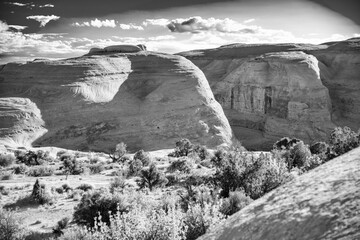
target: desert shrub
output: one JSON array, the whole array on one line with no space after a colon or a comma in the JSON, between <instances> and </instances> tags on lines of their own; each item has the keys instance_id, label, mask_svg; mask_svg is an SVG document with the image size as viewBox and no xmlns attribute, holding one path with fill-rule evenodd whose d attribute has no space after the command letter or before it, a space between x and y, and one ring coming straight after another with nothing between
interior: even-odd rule
<instances>
[{"instance_id":1,"label":"desert shrub","mask_svg":"<svg viewBox=\"0 0 360 240\"><path fill-rule=\"evenodd\" d=\"M24 234L25 232L21 225L21 219L17 218L14 213L13 211L0 208L0 239L7 240L19 240L24 239Z\"/></svg>"},{"instance_id":2,"label":"desert shrub","mask_svg":"<svg viewBox=\"0 0 360 240\"><path fill-rule=\"evenodd\" d=\"M50 176L53 175L54 171L54 168L50 166L33 166L32 168L31 166L27 172L28 177L29 176L36 177Z\"/></svg>"},{"instance_id":3,"label":"desert shrub","mask_svg":"<svg viewBox=\"0 0 360 240\"><path fill-rule=\"evenodd\" d=\"M54 200L46 187L46 185L42 183L41 184L38 178L33 186L33 188L31 196L37 203L42 204L52 204Z\"/></svg>"},{"instance_id":4,"label":"desert shrub","mask_svg":"<svg viewBox=\"0 0 360 240\"><path fill-rule=\"evenodd\" d=\"M333 157L341 155L359 146L360 146L360 132L356 133L353 131L348 127L340 128L342 127L336 127L331 133L330 138L330 142L333 152L334 150L335 156L333 156Z\"/></svg>"},{"instance_id":5,"label":"desert shrub","mask_svg":"<svg viewBox=\"0 0 360 240\"><path fill-rule=\"evenodd\" d=\"M246 196L244 192L240 191L236 191L234 192L230 192L229 197L224 199L221 206L219 210L222 214L229 216L237 212L248 205L253 201L250 197Z\"/></svg>"},{"instance_id":6,"label":"desert shrub","mask_svg":"<svg viewBox=\"0 0 360 240\"><path fill-rule=\"evenodd\" d=\"M114 161L112 162L124 162L125 160L124 156L127 152L126 147L127 149L127 145L125 143L121 142L122 143L117 144L114 150L109 153L109 157Z\"/></svg>"},{"instance_id":7,"label":"desert shrub","mask_svg":"<svg viewBox=\"0 0 360 240\"><path fill-rule=\"evenodd\" d=\"M140 189L146 187L149 188L151 192L153 188L159 186L165 186L167 182L167 180L162 172L159 171L154 163L152 164L151 164L149 168L145 168L141 170L140 179L138 182Z\"/></svg>"},{"instance_id":8,"label":"desert shrub","mask_svg":"<svg viewBox=\"0 0 360 240\"><path fill-rule=\"evenodd\" d=\"M58 236L63 234L64 228L65 230L68 226L70 221L70 218L66 217L64 218L63 218L59 221L58 221L56 226L53 229L53 233Z\"/></svg>"},{"instance_id":9,"label":"desert shrub","mask_svg":"<svg viewBox=\"0 0 360 240\"><path fill-rule=\"evenodd\" d=\"M287 137L285 137L276 142L275 143L273 146L273 149L282 150L288 150L293 147L293 146L299 142L300 142L300 140L295 138L291 139Z\"/></svg>"},{"instance_id":10,"label":"desert shrub","mask_svg":"<svg viewBox=\"0 0 360 240\"><path fill-rule=\"evenodd\" d=\"M74 189L72 188L66 183L65 182L62 186L62 187L66 193L67 192L69 192L67 191Z\"/></svg>"},{"instance_id":11,"label":"desert shrub","mask_svg":"<svg viewBox=\"0 0 360 240\"><path fill-rule=\"evenodd\" d=\"M135 176L139 175L142 168L143 168L143 164L142 164L141 160L137 159L133 159L132 161L131 159L128 170L128 174L129 178L131 176Z\"/></svg>"},{"instance_id":12,"label":"desert shrub","mask_svg":"<svg viewBox=\"0 0 360 240\"><path fill-rule=\"evenodd\" d=\"M8 172L2 172L0 175L0 180L10 180L14 178L14 174L13 176L12 172L6 171Z\"/></svg>"},{"instance_id":13,"label":"desert shrub","mask_svg":"<svg viewBox=\"0 0 360 240\"><path fill-rule=\"evenodd\" d=\"M194 240L206 233L207 229L212 228L219 224L225 217L219 210L219 206L215 204L202 204L196 203L198 204L191 205L190 209L186 213L184 217L184 224L186 228L186 232L185 234L187 240Z\"/></svg>"},{"instance_id":14,"label":"desert shrub","mask_svg":"<svg viewBox=\"0 0 360 240\"><path fill-rule=\"evenodd\" d=\"M124 212L127 210L128 206L125 196L117 194L111 194L103 190L99 190L97 191L85 193L82 197L80 202L75 208L74 215L73 213L74 222L80 224L89 226L94 227L94 220L100 215L102 221L108 224L110 223L110 215L116 213L117 211Z\"/></svg>"},{"instance_id":15,"label":"desert shrub","mask_svg":"<svg viewBox=\"0 0 360 240\"><path fill-rule=\"evenodd\" d=\"M76 190L72 190L68 192L68 198L72 198L74 201L78 201L81 200L82 197L84 193L85 192L81 189L74 189Z\"/></svg>"},{"instance_id":16,"label":"desert shrub","mask_svg":"<svg viewBox=\"0 0 360 240\"><path fill-rule=\"evenodd\" d=\"M89 168L90 172L90 174L98 174L105 170L105 167L103 163L99 163L95 164L90 164L86 166Z\"/></svg>"},{"instance_id":17,"label":"desert shrub","mask_svg":"<svg viewBox=\"0 0 360 240\"><path fill-rule=\"evenodd\" d=\"M83 183L76 188L77 189L78 189L82 190L86 192L86 191L93 190L94 188L94 186L90 184L86 183Z\"/></svg>"},{"instance_id":18,"label":"desert shrub","mask_svg":"<svg viewBox=\"0 0 360 240\"><path fill-rule=\"evenodd\" d=\"M19 163L23 163L27 165L27 166L40 165L41 165L50 160L51 160L49 153L50 152L45 152L41 150L35 151L37 152L33 151L29 150L31 151L25 152L19 151L15 151L15 155Z\"/></svg>"},{"instance_id":19,"label":"desert shrub","mask_svg":"<svg viewBox=\"0 0 360 240\"><path fill-rule=\"evenodd\" d=\"M125 183L125 179L122 177L117 177L113 179L112 179L110 183L110 187L109 188L111 193L113 193L117 191L115 190L124 189L126 185Z\"/></svg>"},{"instance_id":20,"label":"desert shrub","mask_svg":"<svg viewBox=\"0 0 360 240\"><path fill-rule=\"evenodd\" d=\"M179 157L186 156L193 151L193 144L188 140L190 139L182 139L178 141L177 141L175 145L176 145L174 152L170 153L169 156L174 157Z\"/></svg>"},{"instance_id":21,"label":"desert shrub","mask_svg":"<svg viewBox=\"0 0 360 240\"><path fill-rule=\"evenodd\" d=\"M62 155L69 154L68 151L64 150L61 150L56 153L56 157L60 159Z\"/></svg>"},{"instance_id":22,"label":"desert shrub","mask_svg":"<svg viewBox=\"0 0 360 240\"><path fill-rule=\"evenodd\" d=\"M166 186L172 186L178 184L181 180L182 179L180 175L181 174L175 173L169 173L171 174L166 174L165 177L167 178L167 182Z\"/></svg>"},{"instance_id":23,"label":"desert shrub","mask_svg":"<svg viewBox=\"0 0 360 240\"><path fill-rule=\"evenodd\" d=\"M222 164L225 158L227 158L228 152L222 149L220 149L215 152L213 157L211 158L211 162L214 166L218 168L221 167Z\"/></svg>"},{"instance_id":24,"label":"desert shrub","mask_svg":"<svg viewBox=\"0 0 360 240\"><path fill-rule=\"evenodd\" d=\"M256 199L280 185L289 180L289 173L284 159L262 154L257 157L240 152L232 151L223 156L220 164L217 164L216 171L214 179L218 186L222 188L221 196L228 197L230 191L234 191L239 188L244 190L247 195L254 199Z\"/></svg>"},{"instance_id":25,"label":"desert shrub","mask_svg":"<svg viewBox=\"0 0 360 240\"><path fill-rule=\"evenodd\" d=\"M309 147L306 145L305 145L303 141L299 141L299 142L292 146L290 150L290 157L288 160L288 168L291 169L294 167L302 168L304 165L307 158L311 156L311 153Z\"/></svg>"},{"instance_id":26,"label":"desert shrub","mask_svg":"<svg viewBox=\"0 0 360 240\"><path fill-rule=\"evenodd\" d=\"M62 163L63 161L63 169L66 175L66 180L69 174L74 175L78 175L84 172L84 168L81 162L74 157L69 155L63 155L61 158Z\"/></svg>"},{"instance_id":27,"label":"desert shrub","mask_svg":"<svg viewBox=\"0 0 360 240\"><path fill-rule=\"evenodd\" d=\"M141 149L142 150L137 151L134 155L134 160L138 159L139 160L142 162L143 166L148 166L150 163L150 157L149 153L148 153Z\"/></svg>"},{"instance_id":28,"label":"desert shrub","mask_svg":"<svg viewBox=\"0 0 360 240\"><path fill-rule=\"evenodd\" d=\"M197 145L193 148L193 151L197 154L200 159L200 160L204 160L208 157L209 157L210 154L205 146Z\"/></svg>"},{"instance_id":29,"label":"desert shrub","mask_svg":"<svg viewBox=\"0 0 360 240\"><path fill-rule=\"evenodd\" d=\"M0 194L3 195L8 195L10 191L8 190L10 189L8 189L4 186L1 185L0 188Z\"/></svg>"},{"instance_id":30,"label":"desert shrub","mask_svg":"<svg viewBox=\"0 0 360 240\"><path fill-rule=\"evenodd\" d=\"M28 167L24 164L19 164L15 165L13 169L15 174L24 174L28 171Z\"/></svg>"},{"instance_id":31,"label":"desert shrub","mask_svg":"<svg viewBox=\"0 0 360 240\"><path fill-rule=\"evenodd\" d=\"M59 194L63 194L64 192L64 188L60 187L57 187L56 189L55 187L55 191Z\"/></svg>"},{"instance_id":32,"label":"desert shrub","mask_svg":"<svg viewBox=\"0 0 360 240\"><path fill-rule=\"evenodd\" d=\"M173 172L178 171L186 173L190 173L193 167L193 163L186 157L183 157L176 160L172 161L170 165L167 169L168 172Z\"/></svg>"},{"instance_id":33,"label":"desert shrub","mask_svg":"<svg viewBox=\"0 0 360 240\"><path fill-rule=\"evenodd\" d=\"M10 153L0 153L0 166L3 167L7 167L11 165L15 162L16 159L14 155Z\"/></svg>"},{"instance_id":34,"label":"desert shrub","mask_svg":"<svg viewBox=\"0 0 360 240\"><path fill-rule=\"evenodd\" d=\"M315 168L320 165L324 162L322 158L317 155L312 155L308 157L307 157L304 163L304 164L301 169L303 171L308 171Z\"/></svg>"}]
</instances>

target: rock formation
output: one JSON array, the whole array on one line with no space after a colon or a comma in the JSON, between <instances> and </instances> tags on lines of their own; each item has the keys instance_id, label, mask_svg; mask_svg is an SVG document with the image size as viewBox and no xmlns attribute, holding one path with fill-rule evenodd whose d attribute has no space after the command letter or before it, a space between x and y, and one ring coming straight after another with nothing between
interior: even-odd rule
<instances>
[{"instance_id":1,"label":"rock formation","mask_svg":"<svg viewBox=\"0 0 360 240\"><path fill-rule=\"evenodd\" d=\"M221 104L238 139L249 149L269 149L273 142L284 136L300 138L308 143L326 139L330 131L335 125L342 126L346 125L356 130L360 127L360 63L360 39L350 39L343 42L326 43L321 45L297 44L256 45L234 44L220 47L216 49L201 50L179 53L195 63L205 74L216 98Z\"/></svg>"},{"instance_id":2,"label":"rock formation","mask_svg":"<svg viewBox=\"0 0 360 240\"><path fill-rule=\"evenodd\" d=\"M185 136L193 142L213 147L231 144L232 131L220 105L215 100L204 74L197 67L184 57L143 51L132 53L116 53L122 47L105 48L115 50L108 53L86 55L82 57L53 61L42 60L25 63L10 63L2 67L0 74L0 113L1 127L0 144L46 146L51 146L82 150L97 150L106 151L122 141L126 143L131 150L143 149L148 150L172 148L176 140Z\"/></svg>"},{"instance_id":3,"label":"rock formation","mask_svg":"<svg viewBox=\"0 0 360 240\"><path fill-rule=\"evenodd\" d=\"M301 240L324 239L360 239L360 148L357 148L306 173L260 198L230 217L224 222L203 236L198 240L235 240L246 240L250 239L255 240L265 239L272 240L303 239Z\"/></svg>"}]
</instances>

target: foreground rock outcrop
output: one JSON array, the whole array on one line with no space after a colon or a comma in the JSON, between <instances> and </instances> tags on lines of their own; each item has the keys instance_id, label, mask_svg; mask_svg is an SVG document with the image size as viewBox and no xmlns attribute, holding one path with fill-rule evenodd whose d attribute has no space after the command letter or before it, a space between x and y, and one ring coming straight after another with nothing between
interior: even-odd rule
<instances>
[{"instance_id":1,"label":"foreground rock outcrop","mask_svg":"<svg viewBox=\"0 0 360 240\"><path fill-rule=\"evenodd\" d=\"M184 57L143 51L131 53L116 53L125 46L115 46L109 53L91 54L82 57L55 61L37 61L25 63L10 63L2 67L0 74L0 116L1 126L0 144L15 145L52 146L78 150L97 150L106 151L122 141L128 145L130 150L137 150L141 148L148 150L160 149L173 147L175 141L182 137L188 137L192 142L214 147L221 145L230 145L232 140L232 131L220 105L215 100L204 74L193 64Z\"/></svg>"},{"instance_id":2,"label":"foreground rock outcrop","mask_svg":"<svg viewBox=\"0 0 360 240\"><path fill-rule=\"evenodd\" d=\"M335 126L348 126L356 130L360 127L360 38L339 42L327 43L320 45L293 44L257 45L235 44L220 47L215 49L201 50L179 53L196 64L204 73L208 79L216 99L220 102L238 139L249 149L269 149L274 142L280 138L286 136L300 138L308 143L327 139L330 130Z\"/></svg>"},{"instance_id":3,"label":"foreground rock outcrop","mask_svg":"<svg viewBox=\"0 0 360 240\"><path fill-rule=\"evenodd\" d=\"M203 240L236 240L247 239L258 240L262 239L275 240L280 240L297 239L302 240L325 239L360 239L360 147L337 158L336 158L284 185L267 194L233 215L222 224L210 230L211 231L198 239Z\"/></svg>"}]
</instances>

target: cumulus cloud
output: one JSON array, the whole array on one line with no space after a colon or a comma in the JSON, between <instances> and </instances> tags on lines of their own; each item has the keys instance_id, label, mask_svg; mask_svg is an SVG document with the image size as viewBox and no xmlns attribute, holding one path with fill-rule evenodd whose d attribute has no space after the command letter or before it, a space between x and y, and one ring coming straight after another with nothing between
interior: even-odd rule
<instances>
[{"instance_id":1,"label":"cumulus cloud","mask_svg":"<svg viewBox=\"0 0 360 240\"><path fill-rule=\"evenodd\" d=\"M229 18L221 19L212 18L204 19L200 17L196 16L197 17L193 17L185 19L181 18L172 20L166 26L173 32L177 32L181 33L185 32L198 33L204 31L215 31L228 33L233 32L254 33L258 30L256 26L248 26L237 22Z\"/></svg>"},{"instance_id":2,"label":"cumulus cloud","mask_svg":"<svg viewBox=\"0 0 360 240\"><path fill-rule=\"evenodd\" d=\"M12 28L18 31L21 31L27 28L27 26L15 25L8 25L9 28Z\"/></svg>"},{"instance_id":3,"label":"cumulus cloud","mask_svg":"<svg viewBox=\"0 0 360 240\"><path fill-rule=\"evenodd\" d=\"M159 19L146 19L142 24L145 26L151 25L158 26L165 26L170 23L170 20L169 19L161 18Z\"/></svg>"},{"instance_id":4,"label":"cumulus cloud","mask_svg":"<svg viewBox=\"0 0 360 240\"><path fill-rule=\"evenodd\" d=\"M25 19L32 19L36 21L40 22L40 27L44 27L47 23L53 20L55 20L53 21L57 20L61 18L59 16L51 15L46 15L48 16L42 15L36 15L32 16L25 17L27 18Z\"/></svg>"},{"instance_id":5,"label":"cumulus cloud","mask_svg":"<svg viewBox=\"0 0 360 240\"><path fill-rule=\"evenodd\" d=\"M70 25L77 27L95 27L99 28L104 27L108 27L115 28L116 26L115 20L110 20L106 19L104 20L100 20L96 18L95 20L91 20L90 22L81 22L83 23L76 22Z\"/></svg>"},{"instance_id":6,"label":"cumulus cloud","mask_svg":"<svg viewBox=\"0 0 360 240\"><path fill-rule=\"evenodd\" d=\"M142 26L136 25L132 23L128 23L130 24L120 24L119 27L124 30L132 30L130 29L139 30L144 30L144 28Z\"/></svg>"},{"instance_id":7,"label":"cumulus cloud","mask_svg":"<svg viewBox=\"0 0 360 240\"><path fill-rule=\"evenodd\" d=\"M253 18L250 19L248 19L243 22L246 23L250 23L256 20Z\"/></svg>"},{"instance_id":8,"label":"cumulus cloud","mask_svg":"<svg viewBox=\"0 0 360 240\"><path fill-rule=\"evenodd\" d=\"M27 4L15 2L4 2L7 4L17 6L24 7L29 5Z\"/></svg>"}]
</instances>

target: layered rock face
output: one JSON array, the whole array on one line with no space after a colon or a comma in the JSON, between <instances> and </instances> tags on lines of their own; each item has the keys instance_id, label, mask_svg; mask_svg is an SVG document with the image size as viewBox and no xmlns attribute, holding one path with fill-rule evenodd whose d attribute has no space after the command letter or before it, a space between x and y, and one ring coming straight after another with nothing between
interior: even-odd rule
<instances>
[{"instance_id":1,"label":"layered rock face","mask_svg":"<svg viewBox=\"0 0 360 240\"><path fill-rule=\"evenodd\" d=\"M149 150L173 147L176 140L183 137L189 138L192 142L214 147L221 145L231 145L232 131L220 105L216 102L206 79L202 72L187 59L177 56L140 51L135 53L115 53L96 55L89 54L82 57L56 61L37 61L24 64L12 63L4 65L0 73L0 118L7 120L2 122L1 140L3 144L11 144L43 146L54 146L77 150L97 150L106 151L122 141L128 145L130 150Z\"/></svg>"},{"instance_id":2,"label":"layered rock face","mask_svg":"<svg viewBox=\"0 0 360 240\"><path fill-rule=\"evenodd\" d=\"M300 138L309 143L326 139L331 129L336 125L342 126L347 125L357 130L360 126L360 111L359 107L360 95L360 70L356 66L360 64L359 39L353 39L344 42L319 45L291 44L265 45L252 45L236 44L224 46L216 49L202 50L179 53L195 63L205 73L216 98L221 104L238 139L249 149L269 149L274 142L280 138L286 136Z\"/></svg>"},{"instance_id":3,"label":"layered rock face","mask_svg":"<svg viewBox=\"0 0 360 240\"><path fill-rule=\"evenodd\" d=\"M321 239L360 239L360 186L360 148L358 148L326 163L265 195L230 217L224 222L203 236L198 240L234 240L250 239L255 240L265 239L274 240L300 239L304 240Z\"/></svg>"}]
</instances>

